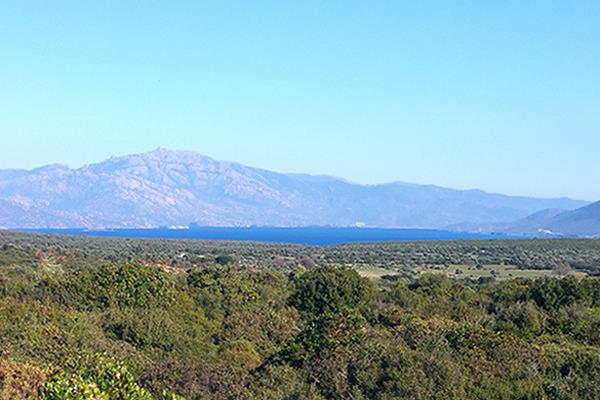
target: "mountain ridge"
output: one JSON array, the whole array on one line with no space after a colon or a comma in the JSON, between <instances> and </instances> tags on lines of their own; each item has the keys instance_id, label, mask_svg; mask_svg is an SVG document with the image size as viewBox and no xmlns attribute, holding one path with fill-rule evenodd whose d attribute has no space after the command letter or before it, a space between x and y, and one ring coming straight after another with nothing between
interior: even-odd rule
<instances>
[{"instance_id":1,"label":"mountain ridge","mask_svg":"<svg viewBox=\"0 0 600 400\"><path fill-rule=\"evenodd\" d=\"M458 223L509 222L547 208L575 209L590 203L566 198L544 199L488 193L477 189L459 190L433 185L422 185L400 181L371 185L359 184L337 177L296 173L281 173L228 161L220 161L193 151L158 149L148 152L116 157L74 168L59 164L52 164L28 170L0 169L0 226L11 228L39 228L86 227L101 228L179 226L193 223L211 226L305 226L309 225L406 227L439 228Z\"/></svg>"}]
</instances>

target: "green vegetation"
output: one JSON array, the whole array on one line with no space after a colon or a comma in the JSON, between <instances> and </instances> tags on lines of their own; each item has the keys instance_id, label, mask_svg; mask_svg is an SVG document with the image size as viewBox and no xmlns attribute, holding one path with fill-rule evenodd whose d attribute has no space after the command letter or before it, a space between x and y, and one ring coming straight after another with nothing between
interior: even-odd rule
<instances>
[{"instance_id":1,"label":"green vegetation","mask_svg":"<svg viewBox=\"0 0 600 400\"><path fill-rule=\"evenodd\" d=\"M273 247L277 253L268 262L284 257L282 273L259 263L250 269L248 253L266 257L260 244L201 244L214 252L190 252L197 262L177 266L148 257L150 248L125 239L127 256L117 255L115 242L94 252L87 244L88 254L53 237L53 243L41 247L38 236L8 234L17 239L0 246L0 399L276 399L566 399L600 399L600 280L550 265L544 271L540 268L525 270L498 263L431 264L410 270L362 264L360 270L326 264L309 247L304 255L293 246ZM573 242L550 242L567 263ZM483 244L464 243L452 251L455 259L472 257L469 247ZM166 253L190 243L164 241L164 249L153 251ZM535 255L533 244L512 242ZM430 243L432 249L448 248L449 243ZM595 242L584 246L595 255ZM503 244L485 244L498 247L498 258ZM312 266L305 257L321 263Z\"/></svg>"},{"instance_id":2,"label":"green vegetation","mask_svg":"<svg viewBox=\"0 0 600 400\"><path fill-rule=\"evenodd\" d=\"M347 266L364 270L387 270L406 275L415 274L417 270L447 268L501 265L521 270L571 270L592 275L600 275L600 239L543 239L448 241L430 241L346 244L326 247L316 247L286 244L243 242L95 237L88 237L64 235L50 235L5 231L0 230L0 265L8 265L19 260L18 265L43 265L49 268L77 268L113 262L125 263L134 260L167 268L184 269L217 263L236 268L264 269L272 271L291 272L299 265L309 268L325 264Z\"/></svg>"}]
</instances>

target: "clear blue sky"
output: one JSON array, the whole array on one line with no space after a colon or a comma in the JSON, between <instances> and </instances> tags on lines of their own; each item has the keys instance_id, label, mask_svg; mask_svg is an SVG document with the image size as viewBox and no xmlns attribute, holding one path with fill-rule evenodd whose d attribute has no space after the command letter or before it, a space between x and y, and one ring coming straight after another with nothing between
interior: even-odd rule
<instances>
[{"instance_id":1,"label":"clear blue sky","mask_svg":"<svg viewBox=\"0 0 600 400\"><path fill-rule=\"evenodd\" d=\"M0 5L0 168L37 166L55 162L78 166L114 155L144 151L159 147L190 149L215 157L280 171L332 174L367 184L397 180L517 194L600 199L600 1L242 1L47 1L3 0Z\"/></svg>"}]
</instances>

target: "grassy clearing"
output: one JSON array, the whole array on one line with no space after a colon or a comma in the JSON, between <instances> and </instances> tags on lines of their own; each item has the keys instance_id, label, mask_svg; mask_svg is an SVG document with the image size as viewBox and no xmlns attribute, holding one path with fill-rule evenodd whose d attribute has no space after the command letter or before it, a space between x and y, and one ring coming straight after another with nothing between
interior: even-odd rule
<instances>
[{"instance_id":1,"label":"grassy clearing","mask_svg":"<svg viewBox=\"0 0 600 400\"><path fill-rule=\"evenodd\" d=\"M380 279L384 276L394 276L406 274L396 270L373 267L359 267L355 270L363 277L370 279L376 280Z\"/></svg>"},{"instance_id":2,"label":"grassy clearing","mask_svg":"<svg viewBox=\"0 0 600 400\"><path fill-rule=\"evenodd\" d=\"M463 279L494 278L498 280L505 280L517 278L527 278L532 279L546 277L560 277L565 275L560 275L551 270L527 269L519 269L510 265L486 265L480 266L452 265L447 267L429 268L420 268L416 270L421 274L428 273L443 273L452 278ZM568 273L569 276L573 276L580 278L587 276L587 273L573 271Z\"/></svg>"}]
</instances>

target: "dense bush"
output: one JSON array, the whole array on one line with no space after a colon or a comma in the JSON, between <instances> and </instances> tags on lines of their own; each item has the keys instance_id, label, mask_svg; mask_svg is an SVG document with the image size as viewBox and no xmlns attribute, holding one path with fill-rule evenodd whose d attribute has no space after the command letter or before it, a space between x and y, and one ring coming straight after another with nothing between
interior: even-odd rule
<instances>
[{"instance_id":1,"label":"dense bush","mask_svg":"<svg viewBox=\"0 0 600 400\"><path fill-rule=\"evenodd\" d=\"M371 295L371 287L368 281L360 276L355 270L342 268L328 267L323 267L301 275L295 282L295 287L290 299L290 303L301 311L311 316L316 316L328 313L336 313L347 308L355 308L367 303Z\"/></svg>"},{"instance_id":2,"label":"dense bush","mask_svg":"<svg viewBox=\"0 0 600 400\"><path fill-rule=\"evenodd\" d=\"M299 399L311 400L334 399L600 399L600 281L596 279L553 278L478 284L451 279L442 274L424 274L416 279L367 280L351 269L329 266L298 269L291 275L208 263L185 271L139 262L114 263L76 267L59 264L50 267L32 264L18 265L24 254L16 253L16 261L0 267L0 399L178 399Z\"/></svg>"},{"instance_id":3,"label":"dense bush","mask_svg":"<svg viewBox=\"0 0 600 400\"><path fill-rule=\"evenodd\" d=\"M137 383L134 376L124 364L107 359L98 355L77 358L62 371L58 372L47 380L40 391L40 399L45 400L69 400L92 399L138 400L151 400L155 398Z\"/></svg>"}]
</instances>

